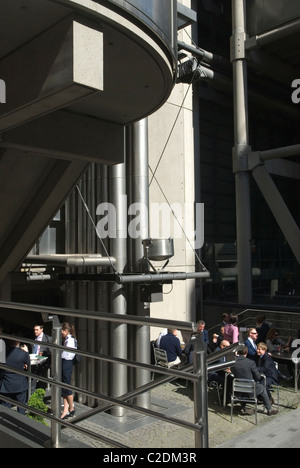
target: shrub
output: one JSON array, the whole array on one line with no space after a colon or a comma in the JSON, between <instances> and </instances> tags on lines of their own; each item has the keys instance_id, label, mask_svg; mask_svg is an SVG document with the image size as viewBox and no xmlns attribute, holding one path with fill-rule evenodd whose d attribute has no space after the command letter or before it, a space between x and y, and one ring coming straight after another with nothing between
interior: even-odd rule
<instances>
[{"instance_id":1,"label":"shrub","mask_svg":"<svg viewBox=\"0 0 300 468\"><path fill-rule=\"evenodd\" d=\"M45 391L44 389L37 389L32 395L28 403L28 407L29 406L40 411L44 413L48 413L48 406L44 403ZM34 413L29 412L27 415L28 418L32 419L41 423L45 425L48 425L42 415Z\"/></svg>"}]
</instances>

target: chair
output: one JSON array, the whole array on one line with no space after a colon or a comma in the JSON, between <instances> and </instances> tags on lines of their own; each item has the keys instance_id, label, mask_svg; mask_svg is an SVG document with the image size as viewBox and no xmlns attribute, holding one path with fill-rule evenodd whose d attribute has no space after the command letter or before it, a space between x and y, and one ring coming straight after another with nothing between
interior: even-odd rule
<instances>
[{"instance_id":1,"label":"chair","mask_svg":"<svg viewBox=\"0 0 300 468\"><path fill-rule=\"evenodd\" d=\"M256 384L254 380L238 379L234 379L233 382L231 401L231 424L233 420L233 412L234 404L239 402L255 404L255 414L256 426L257 424L257 406L258 404L256 390Z\"/></svg>"},{"instance_id":2,"label":"chair","mask_svg":"<svg viewBox=\"0 0 300 468\"><path fill-rule=\"evenodd\" d=\"M275 384L272 384L271 389L271 391L273 391L277 390L277 405L279 411L280 403L280 386ZM274 361L276 369L278 370L279 368L278 362Z\"/></svg>"},{"instance_id":3,"label":"chair","mask_svg":"<svg viewBox=\"0 0 300 468\"><path fill-rule=\"evenodd\" d=\"M217 390L218 399L220 407L221 406L222 406L220 391L221 389L222 391L222 385L219 383L215 381L211 381L209 385L209 386L208 390L215 389Z\"/></svg>"},{"instance_id":4,"label":"chair","mask_svg":"<svg viewBox=\"0 0 300 468\"><path fill-rule=\"evenodd\" d=\"M166 351L158 348L154 348L155 365L167 368L171 368L170 367L168 360Z\"/></svg>"}]
</instances>

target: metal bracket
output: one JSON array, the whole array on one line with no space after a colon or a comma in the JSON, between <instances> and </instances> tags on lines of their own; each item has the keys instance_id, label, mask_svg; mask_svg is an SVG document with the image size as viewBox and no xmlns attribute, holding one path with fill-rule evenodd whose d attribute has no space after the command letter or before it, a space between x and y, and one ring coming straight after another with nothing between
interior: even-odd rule
<instances>
[{"instance_id":1,"label":"metal bracket","mask_svg":"<svg viewBox=\"0 0 300 468\"><path fill-rule=\"evenodd\" d=\"M237 33L231 37L231 62L237 61L238 60L242 60L247 58L246 53L246 41L248 37L246 33L242 32L238 33Z\"/></svg>"},{"instance_id":2,"label":"metal bracket","mask_svg":"<svg viewBox=\"0 0 300 468\"><path fill-rule=\"evenodd\" d=\"M261 153L259 152L250 152L248 156L248 169L251 173L256 167L261 166L265 165L261 158Z\"/></svg>"},{"instance_id":3,"label":"metal bracket","mask_svg":"<svg viewBox=\"0 0 300 468\"><path fill-rule=\"evenodd\" d=\"M234 173L243 172L247 172L249 171L248 164L249 156L252 152L252 150L251 146L245 145L237 145L237 146L233 148L233 171Z\"/></svg>"}]
</instances>

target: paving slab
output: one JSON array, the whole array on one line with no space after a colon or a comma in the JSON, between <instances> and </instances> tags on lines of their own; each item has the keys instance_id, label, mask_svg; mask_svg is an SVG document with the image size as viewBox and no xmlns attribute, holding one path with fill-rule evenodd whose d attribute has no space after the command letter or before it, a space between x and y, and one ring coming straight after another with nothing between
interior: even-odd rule
<instances>
[{"instance_id":1,"label":"paving slab","mask_svg":"<svg viewBox=\"0 0 300 468\"><path fill-rule=\"evenodd\" d=\"M239 436L219 446L218 448L300 448L300 408L278 417L270 422L247 433Z\"/></svg>"}]
</instances>

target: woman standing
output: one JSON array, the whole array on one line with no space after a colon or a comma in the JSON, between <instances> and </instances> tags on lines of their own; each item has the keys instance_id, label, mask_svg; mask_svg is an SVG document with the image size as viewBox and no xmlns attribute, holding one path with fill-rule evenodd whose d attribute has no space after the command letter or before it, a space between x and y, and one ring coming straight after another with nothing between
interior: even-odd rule
<instances>
[{"instance_id":1,"label":"woman standing","mask_svg":"<svg viewBox=\"0 0 300 468\"><path fill-rule=\"evenodd\" d=\"M224 335L224 339L230 343L231 345L239 342L239 330L237 325L238 323L238 316L234 314L232 314L231 313L229 322L226 326L225 324Z\"/></svg>"},{"instance_id":2,"label":"woman standing","mask_svg":"<svg viewBox=\"0 0 300 468\"><path fill-rule=\"evenodd\" d=\"M75 354L68 351L62 351L62 382L71 385L71 381L73 369ZM73 349L77 349L77 344L74 326L66 322L62 324L62 337L64 341L63 345L67 348ZM64 409L60 419L66 419L75 415L75 412L73 398L73 394L71 390L66 389L62 389L62 394L64 401Z\"/></svg>"}]
</instances>

